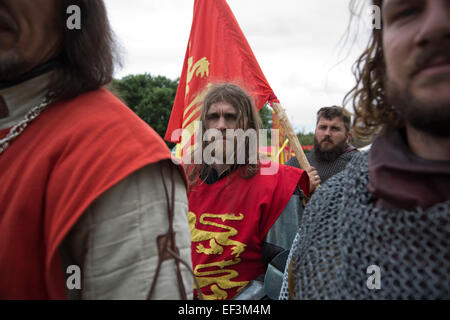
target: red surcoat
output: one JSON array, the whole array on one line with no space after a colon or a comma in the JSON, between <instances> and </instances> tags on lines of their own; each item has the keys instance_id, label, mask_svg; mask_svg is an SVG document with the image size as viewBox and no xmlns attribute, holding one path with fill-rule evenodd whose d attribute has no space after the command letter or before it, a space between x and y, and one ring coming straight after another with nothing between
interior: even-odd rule
<instances>
[{"instance_id":1,"label":"red surcoat","mask_svg":"<svg viewBox=\"0 0 450 320\"><path fill-rule=\"evenodd\" d=\"M262 259L262 242L270 228L278 218L292 196L297 184L303 190L309 190L309 178L305 171L291 167L280 165L276 175L261 175L260 173L249 179L241 178L239 170L211 185L199 182L189 193L189 223L191 231L192 261L195 273L204 298L209 299L230 299L246 286L250 281L265 273L265 266Z\"/></svg>"},{"instance_id":2,"label":"red surcoat","mask_svg":"<svg viewBox=\"0 0 450 320\"><path fill-rule=\"evenodd\" d=\"M71 100L53 104L31 123L0 157L0 299L66 299L64 278L58 248L68 232L92 202L108 189L135 171L149 164L171 157L170 151L159 136L151 128L104 88L77 96ZM0 139L6 136L8 130L0 130Z\"/></svg>"}]
</instances>

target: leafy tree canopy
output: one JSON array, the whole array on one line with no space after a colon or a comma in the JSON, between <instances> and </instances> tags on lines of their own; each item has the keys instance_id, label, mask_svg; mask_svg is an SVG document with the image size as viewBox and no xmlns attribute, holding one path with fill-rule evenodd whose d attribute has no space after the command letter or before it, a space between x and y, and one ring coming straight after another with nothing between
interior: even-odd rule
<instances>
[{"instance_id":1,"label":"leafy tree canopy","mask_svg":"<svg viewBox=\"0 0 450 320\"><path fill-rule=\"evenodd\" d=\"M153 76L149 74L139 74L137 75L129 75L119 80L115 79L110 83L114 93L125 102L125 104L129 107L142 119L147 123L162 137L164 137L168 124L178 85L179 79L173 80L167 78L163 76ZM170 149L175 144L166 142Z\"/></svg>"}]
</instances>

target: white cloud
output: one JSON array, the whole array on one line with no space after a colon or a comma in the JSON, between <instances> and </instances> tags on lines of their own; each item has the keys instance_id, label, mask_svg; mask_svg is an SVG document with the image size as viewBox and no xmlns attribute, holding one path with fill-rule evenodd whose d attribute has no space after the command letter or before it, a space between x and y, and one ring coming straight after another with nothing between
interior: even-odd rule
<instances>
[{"instance_id":1,"label":"white cloud","mask_svg":"<svg viewBox=\"0 0 450 320\"><path fill-rule=\"evenodd\" d=\"M227 0L247 39L267 79L283 105L293 125L297 130L312 131L315 125L315 113L321 107L327 105L340 105L345 94L352 88L354 81L351 71L351 65L362 51L365 38L352 47L340 41L346 32L349 19L348 1L325 0L317 1L291 0ZM174 79L180 76L192 20L193 0L106 0L111 24L126 52L124 68L115 75L119 77L133 73L143 73L160 74Z\"/></svg>"}]
</instances>

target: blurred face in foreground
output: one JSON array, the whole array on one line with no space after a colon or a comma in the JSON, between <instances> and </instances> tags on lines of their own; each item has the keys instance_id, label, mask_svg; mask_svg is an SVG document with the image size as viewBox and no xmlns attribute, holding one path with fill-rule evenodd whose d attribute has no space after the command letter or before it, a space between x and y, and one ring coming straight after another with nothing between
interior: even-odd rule
<instances>
[{"instance_id":1,"label":"blurred face in foreground","mask_svg":"<svg viewBox=\"0 0 450 320\"><path fill-rule=\"evenodd\" d=\"M41 64L46 62L55 56L58 50L61 40L63 32L58 25L58 13L60 9L60 5L58 0L0 0L0 80L11 80Z\"/></svg>"},{"instance_id":2,"label":"blurred face in foreground","mask_svg":"<svg viewBox=\"0 0 450 320\"><path fill-rule=\"evenodd\" d=\"M383 29L383 49L386 66L386 85L388 101L411 126L434 136L441 136L450 137L450 0L385 0L382 5Z\"/></svg>"}]
</instances>

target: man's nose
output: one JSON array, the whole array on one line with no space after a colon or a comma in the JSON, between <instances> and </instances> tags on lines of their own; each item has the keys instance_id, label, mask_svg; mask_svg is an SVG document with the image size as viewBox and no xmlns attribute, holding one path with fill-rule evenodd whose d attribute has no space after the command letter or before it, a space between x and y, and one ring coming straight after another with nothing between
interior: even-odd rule
<instances>
[{"instance_id":1,"label":"man's nose","mask_svg":"<svg viewBox=\"0 0 450 320\"><path fill-rule=\"evenodd\" d=\"M426 45L430 43L435 43L440 44L444 41L450 41L450 3L446 0L435 0L428 2L428 6L423 23L419 31L416 35L416 42L420 45Z\"/></svg>"},{"instance_id":2,"label":"man's nose","mask_svg":"<svg viewBox=\"0 0 450 320\"><path fill-rule=\"evenodd\" d=\"M222 116L220 116L217 123L217 128L218 130L222 130L227 129L227 125L224 117Z\"/></svg>"}]
</instances>

